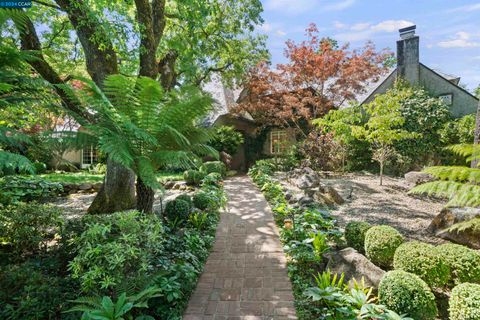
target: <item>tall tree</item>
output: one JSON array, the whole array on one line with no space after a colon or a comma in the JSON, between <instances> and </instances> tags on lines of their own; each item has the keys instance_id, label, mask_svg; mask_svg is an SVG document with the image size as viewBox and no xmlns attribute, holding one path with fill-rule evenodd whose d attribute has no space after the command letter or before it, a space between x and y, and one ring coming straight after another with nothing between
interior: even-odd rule
<instances>
[{"instance_id":1,"label":"tall tree","mask_svg":"<svg viewBox=\"0 0 480 320\"><path fill-rule=\"evenodd\" d=\"M315 24L311 24L306 30L307 40L297 43L291 40L286 42L285 55L289 62L283 64L278 64L273 71L268 64L264 63L253 69L247 87L248 91L243 103L239 106L238 111L248 111L254 118L260 122L286 126L293 126L300 129L304 121L308 122L325 114L332 109L338 109L344 102L354 99L356 95L364 93L369 82L377 80L379 76L386 72L391 61L392 54L386 50L377 52L373 44L369 42L362 48L357 50L349 50L348 44L340 47L335 40L327 38L321 38Z\"/></svg>"},{"instance_id":2,"label":"tall tree","mask_svg":"<svg viewBox=\"0 0 480 320\"><path fill-rule=\"evenodd\" d=\"M177 1L173 0L98 1L87 0L47 0L34 2L34 7L26 12L28 16L26 23L16 22L22 49L36 51L37 59L31 62L32 67L50 83L57 85L68 82L72 73L86 73L79 66L79 61L84 63L86 72L101 89L107 75L122 73L132 76L146 76L159 81L165 90L169 90L179 83L192 83L198 85L207 80L213 72L222 73L227 82L239 79L244 71L261 59L265 58L264 38L253 33L255 26L263 22L260 16L262 9L260 0L215 0L206 2L202 0ZM109 158L107 164L107 172L104 184L89 210L91 212L110 212L132 207L134 203L134 176L132 172ZM95 123L95 116L88 113L88 109L77 104L56 85L57 90L67 110L83 119L88 119L88 123ZM56 54L66 58L61 61L55 60ZM40 26L43 30L39 37L37 30ZM11 35L15 42L15 32ZM80 51L77 42L82 46Z\"/></svg>"}]
</instances>

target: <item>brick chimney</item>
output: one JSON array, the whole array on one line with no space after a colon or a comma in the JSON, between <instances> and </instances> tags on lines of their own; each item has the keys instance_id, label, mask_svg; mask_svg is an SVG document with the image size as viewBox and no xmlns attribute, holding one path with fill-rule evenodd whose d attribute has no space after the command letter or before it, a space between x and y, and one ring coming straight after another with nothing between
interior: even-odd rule
<instances>
[{"instance_id":1,"label":"brick chimney","mask_svg":"<svg viewBox=\"0 0 480 320\"><path fill-rule=\"evenodd\" d=\"M418 84L420 75L419 56L419 36L415 35L416 26L414 25L409 27L403 28L399 30L401 39L397 41L397 77L402 78L406 80L411 84Z\"/></svg>"}]
</instances>

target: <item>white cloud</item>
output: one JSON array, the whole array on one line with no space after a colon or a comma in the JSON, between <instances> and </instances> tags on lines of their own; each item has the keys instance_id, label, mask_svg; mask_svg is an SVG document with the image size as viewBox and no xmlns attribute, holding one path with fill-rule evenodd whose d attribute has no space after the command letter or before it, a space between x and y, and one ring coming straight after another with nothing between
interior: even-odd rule
<instances>
[{"instance_id":1,"label":"white cloud","mask_svg":"<svg viewBox=\"0 0 480 320\"><path fill-rule=\"evenodd\" d=\"M356 1L357 0L344 0L344 1L337 2L339 1L334 1L334 3L326 6L325 5L324 10L329 11L341 11L346 9L352 6Z\"/></svg>"},{"instance_id":2,"label":"white cloud","mask_svg":"<svg viewBox=\"0 0 480 320\"><path fill-rule=\"evenodd\" d=\"M334 27L337 29L344 29L348 27L348 25L340 22L341 21L334 21Z\"/></svg>"},{"instance_id":3,"label":"white cloud","mask_svg":"<svg viewBox=\"0 0 480 320\"><path fill-rule=\"evenodd\" d=\"M352 32L346 32L340 33L334 36L334 38L339 40L348 42L355 41L367 40L372 38L375 33L387 33L396 32L400 29L414 24L413 22L405 20L386 20L375 24L365 22L361 23L357 23L353 25L345 27Z\"/></svg>"},{"instance_id":4,"label":"white cloud","mask_svg":"<svg viewBox=\"0 0 480 320\"><path fill-rule=\"evenodd\" d=\"M344 0L340 1L336 0L266 0L265 5L266 10L278 11L286 14L295 15L306 12L311 10L324 11L341 11L346 9L350 7L355 4L357 0Z\"/></svg>"},{"instance_id":5,"label":"white cloud","mask_svg":"<svg viewBox=\"0 0 480 320\"><path fill-rule=\"evenodd\" d=\"M276 35L280 36L282 37L287 35L288 34L284 31L279 29L279 30L276 31Z\"/></svg>"},{"instance_id":6,"label":"white cloud","mask_svg":"<svg viewBox=\"0 0 480 320\"><path fill-rule=\"evenodd\" d=\"M272 26L268 23L265 23L263 24L259 26L258 25L258 30L266 33L270 32L272 30Z\"/></svg>"},{"instance_id":7,"label":"white cloud","mask_svg":"<svg viewBox=\"0 0 480 320\"><path fill-rule=\"evenodd\" d=\"M441 41L436 44L440 47L447 48L465 48L480 47L480 39L474 39L471 34L467 33L468 32L460 31L462 32L457 32L455 37L450 40L442 41Z\"/></svg>"},{"instance_id":8,"label":"white cloud","mask_svg":"<svg viewBox=\"0 0 480 320\"><path fill-rule=\"evenodd\" d=\"M458 7L448 10L450 12L471 12L475 11L480 10L480 3L474 3L476 4L467 5Z\"/></svg>"},{"instance_id":9,"label":"white cloud","mask_svg":"<svg viewBox=\"0 0 480 320\"><path fill-rule=\"evenodd\" d=\"M362 31L367 29L372 25L369 23L359 23L352 25L351 30L356 31Z\"/></svg>"},{"instance_id":10,"label":"white cloud","mask_svg":"<svg viewBox=\"0 0 480 320\"><path fill-rule=\"evenodd\" d=\"M387 20L379 23L371 27L372 30L376 32L395 32L402 28L404 28L412 25L415 23L405 20Z\"/></svg>"}]
</instances>

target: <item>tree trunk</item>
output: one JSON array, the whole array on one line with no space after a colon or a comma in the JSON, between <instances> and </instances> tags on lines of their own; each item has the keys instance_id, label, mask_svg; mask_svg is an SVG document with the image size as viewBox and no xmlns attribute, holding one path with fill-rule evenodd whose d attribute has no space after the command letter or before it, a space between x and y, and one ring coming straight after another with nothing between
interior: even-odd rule
<instances>
[{"instance_id":1,"label":"tree trunk","mask_svg":"<svg viewBox=\"0 0 480 320\"><path fill-rule=\"evenodd\" d=\"M474 144L477 145L480 143L480 101L479 101L477 109L476 120L475 130L474 137ZM476 168L478 165L480 161L480 160L477 159L472 161L471 166L472 168Z\"/></svg>"},{"instance_id":2,"label":"tree trunk","mask_svg":"<svg viewBox=\"0 0 480 320\"><path fill-rule=\"evenodd\" d=\"M384 162L382 161L380 161L380 186L384 185L383 184L383 176L384 166Z\"/></svg>"},{"instance_id":3,"label":"tree trunk","mask_svg":"<svg viewBox=\"0 0 480 320\"><path fill-rule=\"evenodd\" d=\"M152 213L153 211L153 205L155 192L152 188L144 184L140 177L137 177L136 191L137 193L137 201L136 208L141 212L148 213Z\"/></svg>"},{"instance_id":4,"label":"tree trunk","mask_svg":"<svg viewBox=\"0 0 480 320\"><path fill-rule=\"evenodd\" d=\"M88 210L88 213L95 214L109 213L135 208L135 176L132 171L117 163L107 158L107 172L103 184L101 188Z\"/></svg>"}]
</instances>

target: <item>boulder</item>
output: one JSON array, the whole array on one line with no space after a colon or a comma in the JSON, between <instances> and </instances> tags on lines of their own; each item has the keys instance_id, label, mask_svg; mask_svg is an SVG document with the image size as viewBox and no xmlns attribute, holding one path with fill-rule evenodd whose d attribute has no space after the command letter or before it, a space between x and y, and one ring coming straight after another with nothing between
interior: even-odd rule
<instances>
[{"instance_id":1,"label":"boulder","mask_svg":"<svg viewBox=\"0 0 480 320\"><path fill-rule=\"evenodd\" d=\"M428 182L434 181L435 179L433 176L427 173L422 172L418 171L412 171L405 174L405 179L408 183L416 186L417 185Z\"/></svg>"},{"instance_id":2,"label":"boulder","mask_svg":"<svg viewBox=\"0 0 480 320\"><path fill-rule=\"evenodd\" d=\"M454 207L452 208L444 208L432 221L428 229L438 237L468 246L475 249L480 249L480 232L475 228L473 226L469 228L457 228L449 229L453 226L458 223L470 221L473 219L480 219L480 208L470 208L466 207L462 208ZM480 225L479 221L478 225Z\"/></svg>"},{"instance_id":3,"label":"boulder","mask_svg":"<svg viewBox=\"0 0 480 320\"><path fill-rule=\"evenodd\" d=\"M79 185L78 188L80 190L87 190L92 189L93 185L89 183L83 183Z\"/></svg>"},{"instance_id":4,"label":"boulder","mask_svg":"<svg viewBox=\"0 0 480 320\"><path fill-rule=\"evenodd\" d=\"M164 188L167 189L171 189L175 186L176 182L171 180L169 180L164 183Z\"/></svg>"},{"instance_id":5,"label":"boulder","mask_svg":"<svg viewBox=\"0 0 480 320\"><path fill-rule=\"evenodd\" d=\"M324 196L331 201L336 204L343 204L345 201L336 190L332 187L328 186L323 188L324 192Z\"/></svg>"},{"instance_id":6,"label":"boulder","mask_svg":"<svg viewBox=\"0 0 480 320\"><path fill-rule=\"evenodd\" d=\"M386 272L375 265L363 255L351 247L345 249L331 253L327 255L328 260L327 267L331 272L339 274L344 273L346 281L354 278L359 282L363 277L366 285L377 288L381 279Z\"/></svg>"},{"instance_id":7,"label":"boulder","mask_svg":"<svg viewBox=\"0 0 480 320\"><path fill-rule=\"evenodd\" d=\"M97 192L101 189L102 185L102 183L100 182L98 183L93 184L93 189Z\"/></svg>"}]
</instances>

